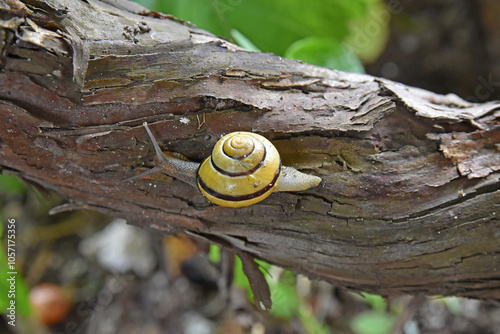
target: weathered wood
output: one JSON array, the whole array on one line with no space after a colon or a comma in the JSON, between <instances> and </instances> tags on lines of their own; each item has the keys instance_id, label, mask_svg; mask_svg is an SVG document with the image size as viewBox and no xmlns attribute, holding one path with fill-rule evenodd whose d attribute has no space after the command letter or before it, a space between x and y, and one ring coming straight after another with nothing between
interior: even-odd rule
<instances>
[{"instance_id":1,"label":"weathered wood","mask_svg":"<svg viewBox=\"0 0 500 334\"><path fill-rule=\"evenodd\" d=\"M0 164L4 173L11 173L53 190L74 203L68 208L85 207L126 218L131 223L169 233L183 233L210 240L309 276L325 279L343 287L385 294L424 293L500 299L500 133L499 129L500 103L471 104L452 95L443 96L367 75L350 74L308 65L269 54L249 52L198 29L125 3L116 8L103 2L67 0L26 1L8 0L2 4L0 26L1 47L0 92ZM121 180L152 167L154 151L141 122L147 121L163 149L178 152L195 161L202 161L219 136L233 130L256 131L273 140L282 155L283 163L324 178L320 187L299 193L276 193L258 205L239 209L211 206L195 188L164 175L118 184Z\"/></svg>"}]
</instances>

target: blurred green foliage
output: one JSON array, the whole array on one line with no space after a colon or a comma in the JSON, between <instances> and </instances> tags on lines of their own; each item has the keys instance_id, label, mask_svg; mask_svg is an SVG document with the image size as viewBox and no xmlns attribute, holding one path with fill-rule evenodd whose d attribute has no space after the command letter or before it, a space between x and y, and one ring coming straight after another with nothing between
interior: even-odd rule
<instances>
[{"instance_id":1,"label":"blurred green foliage","mask_svg":"<svg viewBox=\"0 0 500 334\"><path fill-rule=\"evenodd\" d=\"M214 244L211 244L209 248L209 252L208 256L210 261L213 263L218 263L221 259L221 254L220 247Z\"/></svg>"},{"instance_id":2,"label":"blurred green foliage","mask_svg":"<svg viewBox=\"0 0 500 334\"><path fill-rule=\"evenodd\" d=\"M360 334L389 334L391 329L395 322L396 318L393 314L385 312L377 311L367 311L357 315L352 319L351 323L351 327L354 332Z\"/></svg>"},{"instance_id":3,"label":"blurred green foliage","mask_svg":"<svg viewBox=\"0 0 500 334\"><path fill-rule=\"evenodd\" d=\"M395 313L399 312L391 312L388 308L386 299L378 295L366 293L362 293L361 296L357 295L360 299L370 306L370 310L357 314L350 320L350 326L353 331L358 334L388 334L394 325L396 318ZM393 310L396 307L392 307Z\"/></svg>"},{"instance_id":4,"label":"blurred green foliage","mask_svg":"<svg viewBox=\"0 0 500 334\"><path fill-rule=\"evenodd\" d=\"M298 59L308 63L330 68L335 69L340 69L351 72L363 73L364 71L363 66L356 56L349 48L330 39L318 37L308 37L297 41L288 48L285 54L286 58Z\"/></svg>"},{"instance_id":5,"label":"blurred green foliage","mask_svg":"<svg viewBox=\"0 0 500 334\"><path fill-rule=\"evenodd\" d=\"M299 297L296 286L296 276L293 272L286 270L280 272L279 277L273 277L269 271L272 267L269 263L260 260L256 260L260 267L264 275L271 292L272 307L270 313L275 317L283 319L290 319L297 317L301 320L302 324L308 333L320 334L325 333L330 333L330 329L324 324L319 323L312 311L311 306L306 299ZM234 284L239 287L245 290L250 300L253 300L253 294L248 279L243 271L241 260L236 256L234 278Z\"/></svg>"},{"instance_id":6,"label":"blurred green foliage","mask_svg":"<svg viewBox=\"0 0 500 334\"><path fill-rule=\"evenodd\" d=\"M29 316L31 312L28 297L29 291L22 275L17 270L13 264L9 264L10 257L16 262L17 256L17 249L16 245L18 242L16 239L16 226L17 222L11 217L4 217L3 209L0 215L1 219L0 230L0 239L2 239L2 246L0 250L0 313L5 314L10 314L11 301L15 302L15 309L14 313L16 316L20 315ZM15 195L25 193L27 189L24 183L12 175L0 175L0 194L4 196L15 194ZM15 288L11 290L11 284L9 280L11 277L15 277ZM7 321L11 321L12 319L7 318ZM9 230L14 232L10 234Z\"/></svg>"},{"instance_id":7,"label":"blurred green foliage","mask_svg":"<svg viewBox=\"0 0 500 334\"><path fill-rule=\"evenodd\" d=\"M308 1L296 0L170 0L135 0L150 10L171 14L179 18L193 23L198 27L235 42L248 50L270 52L280 56L297 59L320 66L352 72L364 72L359 58L371 61L383 50L388 36L389 11L385 7L382 0L312 0Z\"/></svg>"},{"instance_id":8,"label":"blurred green foliage","mask_svg":"<svg viewBox=\"0 0 500 334\"><path fill-rule=\"evenodd\" d=\"M22 275L18 273L14 275L8 273L13 271L9 267L7 256L3 248L0 251L0 313L5 314L10 314L8 309L10 306L11 300L15 300L15 312L16 316L19 315L30 316L30 308L28 296L29 290ZM15 290L10 290L10 283L8 280L11 276L15 276Z\"/></svg>"},{"instance_id":9,"label":"blurred green foliage","mask_svg":"<svg viewBox=\"0 0 500 334\"><path fill-rule=\"evenodd\" d=\"M8 195L22 194L26 193L27 189L25 183L18 179L16 176L12 175L0 175L0 193L2 193Z\"/></svg>"}]
</instances>

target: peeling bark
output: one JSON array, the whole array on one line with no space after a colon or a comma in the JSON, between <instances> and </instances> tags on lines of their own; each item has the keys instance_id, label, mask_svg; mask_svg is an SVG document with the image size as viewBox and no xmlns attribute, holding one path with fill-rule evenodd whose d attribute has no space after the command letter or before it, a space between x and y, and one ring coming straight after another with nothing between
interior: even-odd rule
<instances>
[{"instance_id":1,"label":"peeling bark","mask_svg":"<svg viewBox=\"0 0 500 334\"><path fill-rule=\"evenodd\" d=\"M444 96L366 75L342 73L267 54L249 52L199 29L119 0L116 7L96 0L7 1L1 5L0 34L0 163L3 173L11 173L59 193L71 202L64 209L89 208L127 219L131 223L167 233L183 233L208 240L298 272L349 288L383 294L422 293L500 299L500 130L500 103L471 104L453 95ZM299 193L276 193L256 206L234 209L210 205L195 188L162 174L122 184L117 182L152 167L154 151L141 122L148 121L163 150L178 152L200 163L221 135L236 130L259 132L272 140L282 155L283 163L324 178L320 187Z\"/></svg>"}]
</instances>

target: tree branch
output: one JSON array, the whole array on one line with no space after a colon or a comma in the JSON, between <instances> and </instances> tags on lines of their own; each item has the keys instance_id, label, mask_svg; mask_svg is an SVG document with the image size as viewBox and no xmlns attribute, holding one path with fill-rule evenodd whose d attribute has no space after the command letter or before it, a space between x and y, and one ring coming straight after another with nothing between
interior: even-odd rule
<instances>
[{"instance_id":1,"label":"tree branch","mask_svg":"<svg viewBox=\"0 0 500 334\"><path fill-rule=\"evenodd\" d=\"M345 287L384 294L421 293L500 299L500 189L499 185L500 147L500 103L471 104L453 95L443 96L367 75L343 73L263 53L247 52L204 31L119 0L117 7L93 0L82 1L68 0L25 1L8 0L0 12L1 59L0 82L0 164L4 173L12 173L57 192L73 203L68 208L82 207L98 210L167 233L184 233L232 248L312 277L324 279ZM322 186L299 193L275 193L259 204L244 208L225 208L211 205L196 188L162 174L126 183L117 182L153 167L154 149L142 125L147 120L163 150L181 153L192 161L201 162L221 135L236 130L259 132L272 140L282 155L283 164L323 178Z\"/></svg>"}]
</instances>

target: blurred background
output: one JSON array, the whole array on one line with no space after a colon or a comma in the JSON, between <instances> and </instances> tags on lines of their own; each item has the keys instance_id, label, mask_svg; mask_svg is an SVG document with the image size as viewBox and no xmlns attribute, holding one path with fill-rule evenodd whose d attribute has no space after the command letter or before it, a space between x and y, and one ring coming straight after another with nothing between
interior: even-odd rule
<instances>
[{"instance_id":1,"label":"blurred background","mask_svg":"<svg viewBox=\"0 0 500 334\"><path fill-rule=\"evenodd\" d=\"M260 261L272 292L273 308L269 313L260 313L253 304L251 292L240 263L213 245L198 244L184 236L161 236L92 211L74 210L55 194L6 174L0 176L0 211L3 250L0 254L0 310L8 315L8 233L9 219L16 219L16 327L9 326L5 314L0 321L0 333L184 333L188 334L237 333L334 333L379 334L403 332L408 334L429 333L500 333L500 308L498 303L456 298L402 296L388 299L365 293L353 293L320 281L313 281ZM311 0L306 2L298 0L140 0L139 3L151 10L170 14L231 41L249 50L267 52L338 70L366 73L444 94L453 93L471 102L484 102L500 98L500 2L495 0L386 0Z\"/></svg>"}]
</instances>

